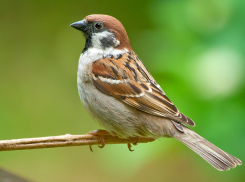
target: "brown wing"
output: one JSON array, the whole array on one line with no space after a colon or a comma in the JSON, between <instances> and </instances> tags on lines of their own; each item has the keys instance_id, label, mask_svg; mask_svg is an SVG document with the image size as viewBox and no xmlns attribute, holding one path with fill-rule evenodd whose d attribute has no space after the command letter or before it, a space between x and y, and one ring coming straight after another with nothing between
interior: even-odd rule
<instances>
[{"instance_id":1,"label":"brown wing","mask_svg":"<svg viewBox=\"0 0 245 182\"><path fill-rule=\"evenodd\" d=\"M175 106L168 98L150 74L138 57L133 53L127 53L129 54L120 55L117 57L104 58L94 62L92 70L93 74L93 83L100 91L104 93L112 96L133 107L150 114L165 117L181 123L190 125L195 126L194 122L192 120L181 113L178 110Z\"/></svg>"}]
</instances>

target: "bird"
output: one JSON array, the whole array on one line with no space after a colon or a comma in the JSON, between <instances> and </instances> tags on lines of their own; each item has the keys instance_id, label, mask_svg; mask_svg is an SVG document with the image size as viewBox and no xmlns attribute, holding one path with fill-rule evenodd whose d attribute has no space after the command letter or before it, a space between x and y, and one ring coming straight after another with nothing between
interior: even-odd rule
<instances>
[{"instance_id":1,"label":"bird","mask_svg":"<svg viewBox=\"0 0 245 182\"><path fill-rule=\"evenodd\" d=\"M221 171L228 170L242 164L241 160L220 149L199 135L187 126L195 126L193 120L181 113L174 104L173 104L133 50L125 29L121 22L112 16L99 14L93 14L85 17L84 19L71 24L70 26L82 32L86 40L85 46L80 56L78 65L77 80L78 92L81 100L86 109L101 126L105 128L107 132L120 138L139 137L152 137L156 139L163 137L175 138L195 152L209 163L216 169ZM98 129L98 133L92 133L101 137L101 134Z\"/></svg>"}]
</instances>

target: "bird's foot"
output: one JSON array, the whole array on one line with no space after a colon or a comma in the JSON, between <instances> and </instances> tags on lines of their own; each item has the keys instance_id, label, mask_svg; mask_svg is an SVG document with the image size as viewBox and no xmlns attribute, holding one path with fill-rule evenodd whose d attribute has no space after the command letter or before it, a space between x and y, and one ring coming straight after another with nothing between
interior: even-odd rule
<instances>
[{"instance_id":1,"label":"bird's foot","mask_svg":"<svg viewBox=\"0 0 245 182\"><path fill-rule=\"evenodd\" d=\"M108 131L104 130L95 130L88 133L88 134L96 136L98 136L100 140L101 144L101 146L99 145L100 148L102 148L106 145L105 144L104 136L108 135L112 136L111 135ZM89 146L91 151L93 152L92 147L91 145Z\"/></svg>"}]
</instances>

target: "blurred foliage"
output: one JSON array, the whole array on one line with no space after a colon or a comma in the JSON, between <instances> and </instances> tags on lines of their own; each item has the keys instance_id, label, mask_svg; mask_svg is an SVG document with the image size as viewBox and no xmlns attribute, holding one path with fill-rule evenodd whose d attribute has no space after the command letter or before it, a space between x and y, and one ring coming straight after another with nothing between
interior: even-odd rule
<instances>
[{"instance_id":1,"label":"blurred foliage","mask_svg":"<svg viewBox=\"0 0 245 182\"><path fill-rule=\"evenodd\" d=\"M182 112L194 120L197 125L194 130L227 152L245 161L245 81L245 0L156 0L148 1L132 0L116 1L108 0L72 1L24 0L20 1L8 0L0 0L0 120L1 124L0 133L0 140L8 139L60 135L68 133L75 134L81 134L100 128L84 109L79 99L76 86L76 76L78 59L84 45L84 39L81 33L69 27L69 24L82 19L89 14L108 14L117 18L124 24L134 49L169 97ZM93 153L86 147L61 148L8 152L0 152L0 166L8 170L32 180L40 182L57 181L61 182L72 181L160 181L213 181L218 182L245 181L244 165L230 171L224 172L217 171L192 151L175 140L163 138L153 143L147 144L140 144L134 147L135 152L128 152L127 147L123 145L108 145L102 150L95 148Z\"/></svg>"}]
</instances>

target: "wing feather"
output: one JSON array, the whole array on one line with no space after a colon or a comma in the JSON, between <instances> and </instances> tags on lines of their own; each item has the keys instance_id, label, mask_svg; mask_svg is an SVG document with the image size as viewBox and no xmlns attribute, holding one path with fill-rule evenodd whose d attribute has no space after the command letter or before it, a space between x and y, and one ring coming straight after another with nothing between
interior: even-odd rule
<instances>
[{"instance_id":1,"label":"wing feather","mask_svg":"<svg viewBox=\"0 0 245 182\"><path fill-rule=\"evenodd\" d=\"M191 119L180 113L176 107L169 99L165 94L161 88L153 78L140 60L133 52L125 54L119 57L104 58L94 62L92 68L93 76L92 80L97 89L106 94L110 95L135 108L144 112L154 115L168 118L176 122L189 125L194 126L195 124Z\"/></svg>"}]
</instances>

